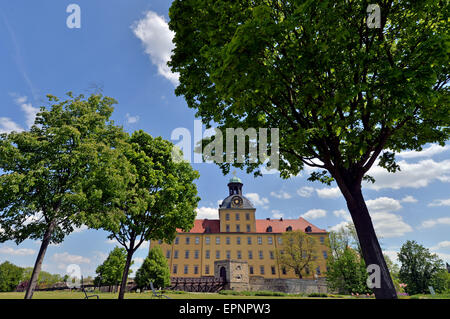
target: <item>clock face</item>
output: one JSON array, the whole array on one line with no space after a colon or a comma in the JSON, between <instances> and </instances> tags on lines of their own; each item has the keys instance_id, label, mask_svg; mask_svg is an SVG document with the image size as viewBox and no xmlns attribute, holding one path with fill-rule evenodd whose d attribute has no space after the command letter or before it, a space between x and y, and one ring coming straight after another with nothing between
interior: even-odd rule
<instances>
[{"instance_id":1,"label":"clock face","mask_svg":"<svg viewBox=\"0 0 450 319\"><path fill-rule=\"evenodd\" d=\"M236 196L232 198L232 206L235 207L241 207L243 205L243 201L241 197L237 196Z\"/></svg>"}]
</instances>

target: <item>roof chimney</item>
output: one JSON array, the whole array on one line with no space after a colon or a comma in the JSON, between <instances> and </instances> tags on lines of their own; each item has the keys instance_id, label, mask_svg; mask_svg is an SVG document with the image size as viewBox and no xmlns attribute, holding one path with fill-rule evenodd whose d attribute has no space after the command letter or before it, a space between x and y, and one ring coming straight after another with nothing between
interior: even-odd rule
<instances>
[{"instance_id":1,"label":"roof chimney","mask_svg":"<svg viewBox=\"0 0 450 319\"><path fill-rule=\"evenodd\" d=\"M280 221L283 221L283 218L281 216Z\"/></svg>"},{"instance_id":2,"label":"roof chimney","mask_svg":"<svg viewBox=\"0 0 450 319\"><path fill-rule=\"evenodd\" d=\"M270 218L266 218L266 220L270 221Z\"/></svg>"}]
</instances>

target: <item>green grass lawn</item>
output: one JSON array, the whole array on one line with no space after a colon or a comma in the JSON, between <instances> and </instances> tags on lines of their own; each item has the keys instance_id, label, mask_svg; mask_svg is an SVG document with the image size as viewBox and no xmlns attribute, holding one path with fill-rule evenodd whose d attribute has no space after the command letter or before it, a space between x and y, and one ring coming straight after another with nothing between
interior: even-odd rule
<instances>
[{"instance_id":1,"label":"green grass lawn","mask_svg":"<svg viewBox=\"0 0 450 319\"><path fill-rule=\"evenodd\" d=\"M232 295L225 295L217 293L169 293L163 293L172 299L314 299L352 299L357 297L345 295L333 295L326 298L309 297L296 295L278 296L254 296ZM84 299L84 294L81 292L55 291L51 292L39 291L34 293L33 299ZM403 296L399 299L450 299L450 294L443 294L439 295L425 295ZM152 296L151 292L147 292L143 293L125 293L125 299L158 299ZM8 293L0 293L0 299L24 299L24 292L10 292ZM100 299L117 299L119 293L88 293L88 295L94 294L99 295ZM358 299L368 299L359 297Z\"/></svg>"}]
</instances>

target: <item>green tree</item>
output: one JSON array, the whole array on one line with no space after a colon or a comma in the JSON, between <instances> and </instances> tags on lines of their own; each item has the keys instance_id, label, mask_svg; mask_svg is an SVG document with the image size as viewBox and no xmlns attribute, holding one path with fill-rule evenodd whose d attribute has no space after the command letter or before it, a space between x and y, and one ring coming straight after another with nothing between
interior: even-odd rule
<instances>
[{"instance_id":1,"label":"green tree","mask_svg":"<svg viewBox=\"0 0 450 319\"><path fill-rule=\"evenodd\" d=\"M170 279L170 270L166 259L161 248L158 246L156 246L150 250L149 255L145 259L143 263L140 268L136 271L135 281L139 288L146 288L150 287L150 282L154 283L154 287L159 287L163 288L169 286L171 282Z\"/></svg>"},{"instance_id":2,"label":"green tree","mask_svg":"<svg viewBox=\"0 0 450 319\"><path fill-rule=\"evenodd\" d=\"M50 107L42 107L36 118L35 125L28 131L0 135L0 168L3 172L0 178L0 226L3 230L0 234L0 243L12 239L18 244L27 239L42 240L25 297L31 299L38 280L47 247L51 243L59 243L76 228L86 223L98 228L98 216L107 217L111 226L117 224L122 211L115 209L115 204L123 199L122 186L129 177L120 147L125 135L121 128L114 126L110 118L115 101L111 98L93 95L86 99L81 95L75 98L69 93L69 100L59 102L58 98L48 95Z\"/></svg>"},{"instance_id":3,"label":"green tree","mask_svg":"<svg viewBox=\"0 0 450 319\"><path fill-rule=\"evenodd\" d=\"M96 272L95 284L99 286L104 285L113 286L117 286L120 284L123 274L127 258L127 251L123 248L115 247L109 254L105 261L97 267Z\"/></svg>"},{"instance_id":4,"label":"green tree","mask_svg":"<svg viewBox=\"0 0 450 319\"><path fill-rule=\"evenodd\" d=\"M407 284L406 291L409 295L418 294L429 293L428 287L432 286L435 276L439 276L440 271L444 269L443 261L435 254L433 254L426 248L414 241L408 241L404 244L403 244L398 254L398 258L401 264L399 274L399 278L403 283Z\"/></svg>"},{"instance_id":5,"label":"green tree","mask_svg":"<svg viewBox=\"0 0 450 319\"><path fill-rule=\"evenodd\" d=\"M223 136L227 136L226 128L278 128L280 132L279 143L279 170L281 177L286 178L297 175L306 165L315 168L309 179L329 184L335 180L345 199L357 232L365 263L380 265L382 287L373 289L377 298L397 298L362 192L362 180L375 181L367 173L375 163L391 172L399 170L394 154L406 149L420 150L424 144L434 142L444 145L449 136L450 112L449 93L449 45L448 22L449 2L437 0L411 1L386 0L379 3L381 16L379 29L367 26L367 8L371 1L361 0L347 1L273 0L239 1L219 0L174 0L169 12L170 19L169 28L175 32L173 55L169 64L173 72L178 72L180 76L176 94L184 96L189 107L195 109L206 125L216 124ZM245 160L232 165L260 174L258 168L264 164L264 157L254 162L247 148ZM216 154L218 163L227 174L231 164L224 162L225 155ZM276 154L275 142L260 145Z\"/></svg>"},{"instance_id":6,"label":"green tree","mask_svg":"<svg viewBox=\"0 0 450 319\"><path fill-rule=\"evenodd\" d=\"M5 260L0 266L0 292L10 292L14 291L17 286L22 280L24 269L9 262Z\"/></svg>"},{"instance_id":7,"label":"green tree","mask_svg":"<svg viewBox=\"0 0 450 319\"><path fill-rule=\"evenodd\" d=\"M172 241L175 237L177 227L187 232L193 225L196 214L195 209L199 200L196 185L192 182L199 177L199 173L191 168L190 163L173 161L172 156L173 144L159 137L155 138L142 131L137 131L132 134L128 141L129 146L125 153L135 177L127 186L127 200L122 202L119 207L124 213L124 218L122 218L119 229L104 227L104 229L110 231L109 239L115 239L128 251L119 293L119 299L123 299L125 290L129 267L134 253L145 240L161 240Z\"/></svg>"},{"instance_id":8,"label":"green tree","mask_svg":"<svg viewBox=\"0 0 450 319\"><path fill-rule=\"evenodd\" d=\"M285 267L288 269L292 269L297 276L301 279L309 270L314 268L315 263L314 261L317 257L316 240L311 236L299 230L297 231L291 231L283 233L282 238L282 246L276 250L276 253L281 266Z\"/></svg>"}]
</instances>

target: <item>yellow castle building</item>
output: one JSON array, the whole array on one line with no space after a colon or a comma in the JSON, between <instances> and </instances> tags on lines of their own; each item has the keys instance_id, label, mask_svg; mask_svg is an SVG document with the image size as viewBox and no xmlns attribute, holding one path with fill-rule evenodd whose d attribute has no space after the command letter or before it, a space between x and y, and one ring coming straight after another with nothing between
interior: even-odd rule
<instances>
[{"instance_id":1,"label":"yellow castle building","mask_svg":"<svg viewBox=\"0 0 450 319\"><path fill-rule=\"evenodd\" d=\"M178 234L172 244L155 241L150 242L150 249L156 245L160 245L168 261L172 277L197 278L215 276L214 269L215 262L230 260L248 263L248 276L257 276L270 279L283 279L298 278L293 271L282 266L277 259L277 250L283 250L282 237L284 232L300 230L315 238L317 249L314 264L315 269L309 269L304 273L304 278L313 278L322 277L326 269L326 260L328 256L328 233L324 230L317 227L301 217L297 219L255 219L256 210L250 200L243 196L242 189L243 185L240 179L234 176L228 183L229 195L223 200L218 209L219 219L197 219L189 233L178 230Z\"/></svg>"}]
</instances>

